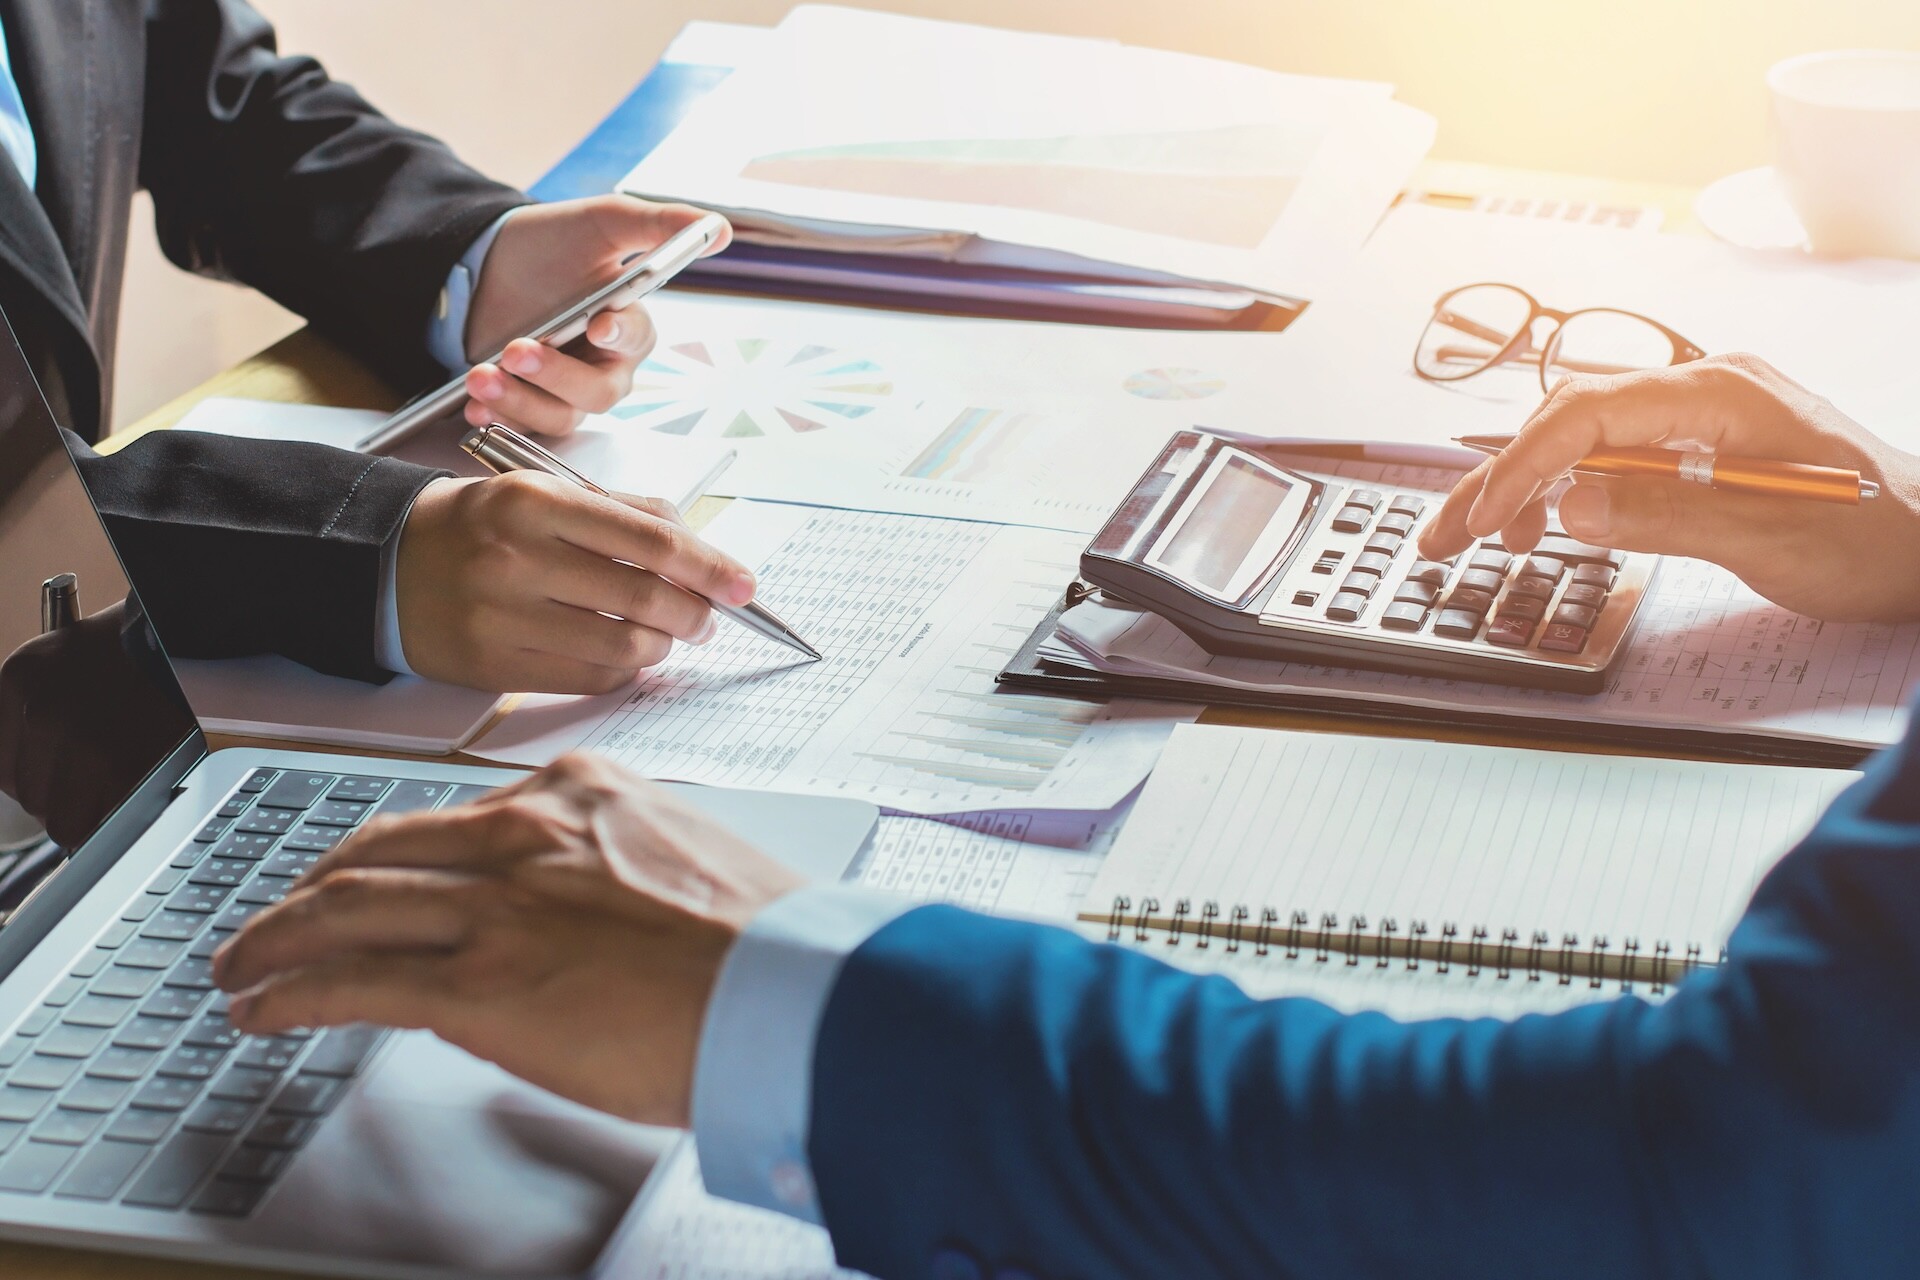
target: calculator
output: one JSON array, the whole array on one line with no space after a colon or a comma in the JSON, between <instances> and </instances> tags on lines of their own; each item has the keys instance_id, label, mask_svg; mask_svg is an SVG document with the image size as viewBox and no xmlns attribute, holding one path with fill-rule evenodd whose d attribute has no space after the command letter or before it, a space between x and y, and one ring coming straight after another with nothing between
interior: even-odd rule
<instances>
[{"instance_id":1,"label":"calculator","mask_svg":"<svg viewBox=\"0 0 1920 1280\"><path fill-rule=\"evenodd\" d=\"M1607 672L1623 652L1660 558L1591 546L1551 530L1527 555L1511 553L1496 539L1482 540L1451 561L1424 561L1414 548L1419 529L1446 497L1443 492L1361 484L1289 469L1197 428L1176 433L1081 555L1081 577L1103 591L1169 620L1209 652L1594 693L1603 690Z\"/></svg>"}]
</instances>

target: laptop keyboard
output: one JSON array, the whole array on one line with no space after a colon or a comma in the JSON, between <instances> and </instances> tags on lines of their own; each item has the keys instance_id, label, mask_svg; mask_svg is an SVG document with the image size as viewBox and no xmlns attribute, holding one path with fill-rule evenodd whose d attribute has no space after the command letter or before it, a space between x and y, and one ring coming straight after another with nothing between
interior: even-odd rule
<instances>
[{"instance_id":1,"label":"laptop keyboard","mask_svg":"<svg viewBox=\"0 0 1920 1280\"><path fill-rule=\"evenodd\" d=\"M387 1033L361 1026L267 1037L243 1037L227 1022L227 999L211 982L211 958L220 945L253 916L284 897L300 875L371 815L423 810L479 798L488 787L433 781L256 769L0 1047L0 1191L237 1217L249 1215L370 1059Z\"/></svg>"}]
</instances>

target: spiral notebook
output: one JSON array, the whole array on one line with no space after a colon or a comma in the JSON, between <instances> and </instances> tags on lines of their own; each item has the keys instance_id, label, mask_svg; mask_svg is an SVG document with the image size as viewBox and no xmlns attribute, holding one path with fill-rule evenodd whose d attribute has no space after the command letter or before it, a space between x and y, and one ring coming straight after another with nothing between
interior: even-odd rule
<instances>
[{"instance_id":1,"label":"spiral notebook","mask_svg":"<svg viewBox=\"0 0 1920 1280\"><path fill-rule=\"evenodd\" d=\"M1170 960L1225 970L1256 991L1305 990L1344 1005L1419 1014L1459 1002L1459 984L1564 989L1523 1003L1551 1005L1578 993L1629 990L1660 995L1693 969L1713 964L1761 878L1855 774L1837 770L1608 756L1214 726L1180 726L1084 902L1079 920L1104 937L1154 950Z\"/></svg>"}]
</instances>

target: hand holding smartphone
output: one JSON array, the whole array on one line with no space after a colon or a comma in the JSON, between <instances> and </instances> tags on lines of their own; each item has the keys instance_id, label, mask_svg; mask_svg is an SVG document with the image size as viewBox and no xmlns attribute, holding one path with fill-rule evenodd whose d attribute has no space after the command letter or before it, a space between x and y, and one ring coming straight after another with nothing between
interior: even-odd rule
<instances>
[{"instance_id":1,"label":"hand holding smartphone","mask_svg":"<svg viewBox=\"0 0 1920 1280\"><path fill-rule=\"evenodd\" d=\"M706 253L728 231L724 217L709 214L679 232L654 249L631 259L618 278L579 299L524 335L551 347L560 347L584 334L591 319L603 311L624 308L657 290ZM395 445L424 426L458 410L467 398L464 372L443 385L419 396L402 406L355 446L362 452L375 452ZM504 348L484 361L495 364L504 356Z\"/></svg>"}]
</instances>

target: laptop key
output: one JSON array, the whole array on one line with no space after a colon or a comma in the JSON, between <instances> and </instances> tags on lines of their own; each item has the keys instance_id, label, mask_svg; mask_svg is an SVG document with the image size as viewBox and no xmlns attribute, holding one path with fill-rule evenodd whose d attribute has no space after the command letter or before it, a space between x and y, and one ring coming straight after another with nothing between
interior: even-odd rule
<instances>
[{"instance_id":1,"label":"laptop key","mask_svg":"<svg viewBox=\"0 0 1920 1280\"><path fill-rule=\"evenodd\" d=\"M494 792L497 788L490 785L468 784L459 784L454 787L447 803L447 807L453 807L474 802Z\"/></svg>"},{"instance_id":2,"label":"laptop key","mask_svg":"<svg viewBox=\"0 0 1920 1280\"><path fill-rule=\"evenodd\" d=\"M308 850L291 847L284 847L259 866L259 875L267 877L297 879L318 862L322 851Z\"/></svg>"},{"instance_id":3,"label":"laptop key","mask_svg":"<svg viewBox=\"0 0 1920 1280\"><path fill-rule=\"evenodd\" d=\"M107 1142L136 1143L150 1145L162 1141L172 1129L175 1121L175 1114L170 1112L127 1110L116 1117L104 1135Z\"/></svg>"},{"instance_id":4,"label":"laptop key","mask_svg":"<svg viewBox=\"0 0 1920 1280\"><path fill-rule=\"evenodd\" d=\"M106 1038L106 1030L68 1025L51 1028L36 1043L36 1053L63 1058L83 1059L94 1055Z\"/></svg>"},{"instance_id":5,"label":"laptop key","mask_svg":"<svg viewBox=\"0 0 1920 1280\"><path fill-rule=\"evenodd\" d=\"M191 941L206 923L205 917L199 914L168 911L162 911L148 921L141 934L143 938L177 942Z\"/></svg>"},{"instance_id":6,"label":"laptop key","mask_svg":"<svg viewBox=\"0 0 1920 1280\"><path fill-rule=\"evenodd\" d=\"M280 1078L276 1072L235 1065L228 1068L214 1083L209 1092L210 1097L223 1100L251 1104L265 1101Z\"/></svg>"},{"instance_id":7,"label":"laptop key","mask_svg":"<svg viewBox=\"0 0 1920 1280\"><path fill-rule=\"evenodd\" d=\"M15 1068L9 1078L9 1085L29 1089L54 1090L63 1088L80 1072L81 1064L78 1060L52 1057L36 1053L27 1058Z\"/></svg>"},{"instance_id":8,"label":"laptop key","mask_svg":"<svg viewBox=\"0 0 1920 1280\"><path fill-rule=\"evenodd\" d=\"M234 1060L236 1065L265 1071L278 1072L286 1070L304 1047L300 1041L282 1037L249 1039L244 1043L239 1054Z\"/></svg>"},{"instance_id":9,"label":"laptop key","mask_svg":"<svg viewBox=\"0 0 1920 1280\"><path fill-rule=\"evenodd\" d=\"M59 1016L58 1010L44 1007L40 1007L31 1012L18 1025L17 1034L34 1038L44 1032Z\"/></svg>"},{"instance_id":10,"label":"laptop key","mask_svg":"<svg viewBox=\"0 0 1920 1280\"><path fill-rule=\"evenodd\" d=\"M166 969L181 957L182 947L178 942L141 937L126 945L114 959L117 966L146 969Z\"/></svg>"},{"instance_id":11,"label":"laptop key","mask_svg":"<svg viewBox=\"0 0 1920 1280\"><path fill-rule=\"evenodd\" d=\"M252 1105L226 1100L210 1100L200 1102L182 1124L185 1129L196 1132L215 1133L228 1136L239 1133L245 1126L253 1111Z\"/></svg>"},{"instance_id":12,"label":"laptop key","mask_svg":"<svg viewBox=\"0 0 1920 1280\"><path fill-rule=\"evenodd\" d=\"M156 970L115 966L95 980L89 992L94 996L133 1000L148 995L160 981L162 974Z\"/></svg>"},{"instance_id":13,"label":"laptop key","mask_svg":"<svg viewBox=\"0 0 1920 1280\"><path fill-rule=\"evenodd\" d=\"M133 1109L153 1111L174 1112L183 1111L195 1101L200 1092L201 1081L176 1079L157 1076L143 1083L128 1104Z\"/></svg>"},{"instance_id":14,"label":"laptop key","mask_svg":"<svg viewBox=\"0 0 1920 1280\"><path fill-rule=\"evenodd\" d=\"M160 1147L153 1160L140 1175L124 1198L123 1203L140 1207L174 1209L184 1204L198 1185L212 1169L224 1152L228 1139L220 1136L180 1132Z\"/></svg>"},{"instance_id":15,"label":"laptop key","mask_svg":"<svg viewBox=\"0 0 1920 1280\"><path fill-rule=\"evenodd\" d=\"M43 1000L43 1005L47 1007L64 1008L81 995L84 988L84 980L67 976L59 981Z\"/></svg>"},{"instance_id":16,"label":"laptop key","mask_svg":"<svg viewBox=\"0 0 1920 1280\"><path fill-rule=\"evenodd\" d=\"M278 837L270 834L248 832L235 830L224 837L211 849L211 856L257 861L270 853Z\"/></svg>"},{"instance_id":17,"label":"laptop key","mask_svg":"<svg viewBox=\"0 0 1920 1280\"><path fill-rule=\"evenodd\" d=\"M168 910L204 914L212 914L221 908L232 891L229 887L210 885L188 884L176 890L166 901Z\"/></svg>"},{"instance_id":18,"label":"laptop key","mask_svg":"<svg viewBox=\"0 0 1920 1280\"><path fill-rule=\"evenodd\" d=\"M96 947L115 951L126 944L135 934L136 926L128 921L116 920L96 941Z\"/></svg>"},{"instance_id":19,"label":"laptop key","mask_svg":"<svg viewBox=\"0 0 1920 1280\"><path fill-rule=\"evenodd\" d=\"M69 971L70 976L82 978L90 978L98 974L112 958L111 952L93 948L72 965Z\"/></svg>"},{"instance_id":20,"label":"laptop key","mask_svg":"<svg viewBox=\"0 0 1920 1280\"><path fill-rule=\"evenodd\" d=\"M224 819L236 819L246 812L252 803L252 795L241 793L227 800L216 813L216 817Z\"/></svg>"},{"instance_id":21,"label":"laptop key","mask_svg":"<svg viewBox=\"0 0 1920 1280\"><path fill-rule=\"evenodd\" d=\"M243 1037L241 1032L232 1026L224 1016L208 1016L197 1022L189 1031L182 1043L187 1046L218 1049L224 1052L237 1046Z\"/></svg>"},{"instance_id":22,"label":"laptop key","mask_svg":"<svg viewBox=\"0 0 1920 1280\"><path fill-rule=\"evenodd\" d=\"M396 782L391 791L379 806L379 813L386 816L434 808L448 793L452 787L450 783L402 780Z\"/></svg>"},{"instance_id":23,"label":"laptop key","mask_svg":"<svg viewBox=\"0 0 1920 1280\"><path fill-rule=\"evenodd\" d=\"M0 1121L22 1123L34 1121L52 1101L52 1095L44 1090L0 1086Z\"/></svg>"},{"instance_id":24,"label":"laptop key","mask_svg":"<svg viewBox=\"0 0 1920 1280\"><path fill-rule=\"evenodd\" d=\"M254 860L213 856L205 860L190 875L188 883L192 885L210 885L234 887L244 882L251 874L256 864Z\"/></svg>"},{"instance_id":25,"label":"laptop key","mask_svg":"<svg viewBox=\"0 0 1920 1280\"><path fill-rule=\"evenodd\" d=\"M223 1063L227 1050L184 1045L173 1052L158 1066L156 1077L184 1079L203 1082L211 1079Z\"/></svg>"},{"instance_id":26,"label":"laptop key","mask_svg":"<svg viewBox=\"0 0 1920 1280\"><path fill-rule=\"evenodd\" d=\"M270 1189L269 1185L256 1181L240 1181L217 1177L201 1192L192 1205L192 1212L238 1218L249 1216Z\"/></svg>"},{"instance_id":27,"label":"laptop key","mask_svg":"<svg viewBox=\"0 0 1920 1280\"><path fill-rule=\"evenodd\" d=\"M146 889L147 894L164 895L171 893L186 877L186 871L179 868L168 868L158 873L149 883Z\"/></svg>"},{"instance_id":28,"label":"laptop key","mask_svg":"<svg viewBox=\"0 0 1920 1280\"><path fill-rule=\"evenodd\" d=\"M129 1085L123 1082L88 1077L74 1083L60 1098L58 1105L62 1109L87 1112L107 1113L117 1108L130 1091Z\"/></svg>"},{"instance_id":29,"label":"laptop key","mask_svg":"<svg viewBox=\"0 0 1920 1280\"><path fill-rule=\"evenodd\" d=\"M287 1152L264 1146L241 1146L230 1155L219 1170L219 1178L249 1181L270 1181L283 1170L291 1158Z\"/></svg>"},{"instance_id":30,"label":"laptop key","mask_svg":"<svg viewBox=\"0 0 1920 1280\"><path fill-rule=\"evenodd\" d=\"M241 889L237 897L237 901L244 904L264 906L274 905L282 901L293 887L290 882L278 879L256 879Z\"/></svg>"},{"instance_id":31,"label":"laptop key","mask_svg":"<svg viewBox=\"0 0 1920 1280\"><path fill-rule=\"evenodd\" d=\"M305 816L310 824L349 827L357 826L372 806L362 802L339 800L325 800L315 805Z\"/></svg>"},{"instance_id":32,"label":"laptop key","mask_svg":"<svg viewBox=\"0 0 1920 1280\"><path fill-rule=\"evenodd\" d=\"M147 1146L115 1141L105 1141L94 1146L83 1155L55 1192L56 1197L100 1202L110 1200L118 1193L149 1153Z\"/></svg>"},{"instance_id":33,"label":"laptop key","mask_svg":"<svg viewBox=\"0 0 1920 1280\"><path fill-rule=\"evenodd\" d=\"M161 905L158 899L151 895L141 894L122 910L121 919L136 924L144 923Z\"/></svg>"},{"instance_id":34,"label":"laptop key","mask_svg":"<svg viewBox=\"0 0 1920 1280\"><path fill-rule=\"evenodd\" d=\"M244 1140L247 1145L285 1151L295 1151L308 1140L315 1128L315 1122L309 1119L287 1115L268 1114L261 1117L249 1130Z\"/></svg>"},{"instance_id":35,"label":"laptop key","mask_svg":"<svg viewBox=\"0 0 1920 1280\"><path fill-rule=\"evenodd\" d=\"M295 809L279 809L259 807L235 823L235 831L276 835L284 834L301 819L302 811Z\"/></svg>"},{"instance_id":36,"label":"laptop key","mask_svg":"<svg viewBox=\"0 0 1920 1280\"><path fill-rule=\"evenodd\" d=\"M209 844L218 840L228 829L230 825L230 820L217 818L207 822L195 835L192 840L196 844Z\"/></svg>"},{"instance_id":37,"label":"laptop key","mask_svg":"<svg viewBox=\"0 0 1920 1280\"><path fill-rule=\"evenodd\" d=\"M337 776L302 772L289 772L281 775L259 795L258 804L269 807L305 810L312 806L338 780Z\"/></svg>"},{"instance_id":38,"label":"laptop key","mask_svg":"<svg viewBox=\"0 0 1920 1280\"><path fill-rule=\"evenodd\" d=\"M115 1035L113 1043L116 1047L146 1050L163 1050L169 1048L182 1029L178 1021L137 1016Z\"/></svg>"},{"instance_id":39,"label":"laptop key","mask_svg":"<svg viewBox=\"0 0 1920 1280\"><path fill-rule=\"evenodd\" d=\"M13 1066L32 1048L33 1038L17 1035L0 1046L0 1071Z\"/></svg>"},{"instance_id":40,"label":"laptop key","mask_svg":"<svg viewBox=\"0 0 1920 1280\"><path fill-rule=\"evenodd\" d=\"M282 848L322 852L330 851L352 833L350 828L304 825L282 840Z\"/></svg>"},{"instance_id":41,"label":"laptop key","mask_svg":"<svg viewBox=\"0 0 1920 1280\"><path fill-rule=\"evenodd\" d=\"M391 780L380 778L348 776L339 779L327 793L327 798L331 800L344 800L371 803L380 799L391 784Z\"/></svg>"},{"instance_id":42,"label":"laptop key","mask_svg":"<svg viewBox=\"0 0 1920 1280\"><path fill-rule=\"evenodd\" d=\"M350 1026L325 1031L302 1067L303 1074L347 1078L356 1075L385 1034L381 1029L367 1026Z\"/></svg>"},{"instance_id":43,"label":"laptop key","mask_svg":"<svg viewBox=\"0 0 1920 1280\"><path fill-rule=\"evenodd\" d=\"M74 1002L65 1012L62 1019L65 1024L86 1027L111 1028L119 1026L135 1008L133 998L94 993L89 994Z\"/></svg>"},{"instance_id":44,"label":"laptop key","mask_svg":"<svg viewBox=\"0 0 1920 1280\"><path fill-rule=\"evenodd\" d=\"M196 942L188 953L188 958L199 961L209 961L226 941L233 936L231 931L214 929Z\"/></svg>"},{"instance_id":45,"label":"laptop key","mask_svg":"<svg viewBox=\"0 0 1920 1280\"><path fill-rule=\"evenodd\" d=\"M0 1190L39 1195L51 1186L75 1155L73 1147L34 1141L29 1141L18 1145L10 1155L0 1162Z\"/></svg>"},{"instance_id":46,"label":"laptop key","mask_svg":"<svg viewBox=\"0 0 1920 1280\"><path fill-rule=\"evenodd\" d=\"M91 1140L104 1122L105 1116L99 1113L63 1110L55 1110L43 1119L34 1131L32 1140L70 1146L83 1146Z\"/></svg>"},{"instance_id":47,"label":"laptop key","mask_svg":"<svg viewBox=\"0 0 1920 1280\"><path fill-rule=\"evenodd\" d=\"M275 1114L315 1117L324 1116L337 1101L344 1088L343 1081L301 1074L296 1076L285 1085L273 1101L269 1109Z\"/></svg>"},{"instance_id":48,"label":"laptop key","mask_svg":"<svg viewBox=\"0 0 1920 1280\"><path fill-rule=\"evenodd\" d=\"M267 904L236 902L225 909L213 919L215 929L231 932L241 929L250 920L264 910Z\"/></svg>"},{"instance_id":49,"label":"laptop key","mask_svg":"<svg viewBox=\"0 0 1920 1280\"><path fill-rule=\"evenodd\" d=\"M265 790L273 780L277 773L274 769L263 768L255 770L240 785L237 790L243 794L256 794Z\"/></svg>"},{"instance_id":50,"label":"laptop key","mask_svg":"<svg viewBox=\"0 0 1920 1280\"><path fill-rule=\"evenodd\" d=\"M144 1016L178 1021L192 1019L206 1001L208 993L181 988L161 987L140 1005L140 1013Z\"/></svg>"},{"instance_id":51,"label":"laptop key","mask_svg":"<svg viewBox=\"0 0 1920 1280\"><path fill-rule=\"evenodd\" d=\"M152 1050L110 1046L86 1066L85 1073L88 1077L112 1081L131 1082L142 1078L160 1055L158 1051Z\"/></svg>"},{"instance_id":52,"label":"laptop key","mask_svg":"<svg viewBox=\"0 0 1920 1280\"><path fill-rule=\"evenodd\" d=\"M14 1145L26 1131L27 1126L21 1123L11 1122L0 1122L0 1155L2 1155Z\"/></svg>"},{"instance_id":53,"label":"laptop key","mask_svg":"<svg viewBox=\"0 0 1920 1280\"><path fill-rule=\"evenodd\" d=\"M195 990L211 991L215 985L211 976L211 960L189 958L177 964L165 978L165 986Z\"/></svg>"}]
</instances>

